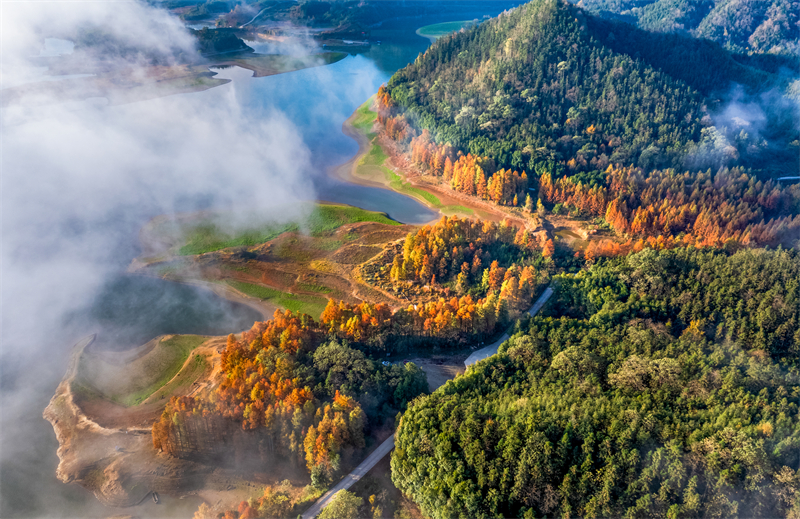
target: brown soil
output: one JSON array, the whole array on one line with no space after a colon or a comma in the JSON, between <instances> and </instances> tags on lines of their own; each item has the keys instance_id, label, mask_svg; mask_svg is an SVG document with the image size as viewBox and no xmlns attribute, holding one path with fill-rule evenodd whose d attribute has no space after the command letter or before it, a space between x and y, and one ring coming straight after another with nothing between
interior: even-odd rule
<instances>
[{"instance_id":1,"label":"brown soil","mask_svg":"<svg viewBox=\"0 0 800 519\"><path fill-rule=\"evenodd\" d=\"M419 366L426 374L430 391L432 392L443 385L448 381L465 372L464 360L468 357L471 352L469 349L464 351L459 351L446 355L434 355L429 357L415 358L409 360Z\"/></svg>"},{"instance_id":2,"label":"brown soil","mask_svg":"<svg viewBox=\"0 0 800 519\"><path fill-rule=\"evenodd\" d=\"M161 261L149 263L142 261L132 264L131 271L155 275L165 266L174 267L170 279L206 286L224 297L245 303L259 310L265 318L271 318L276 307L268 302L250 297L221 282L238 281L272 288L283 292L338 299L353 303L365 301L386 303L395 308L405 303L388 294L384 294L366 285L353 271L353 267L369 260L381 252L384 244L402 239L414 227L406 225L394 226L372 222L361 222L345 225L324 236L310 236L295 232L287 232L266 243L245 249L254 259L244 259L241 248L227 249L197 256L176 258L166 257ZM147 234L143 234L142 240L152 245L154 240Z\"/></svg>"}]
</instances>

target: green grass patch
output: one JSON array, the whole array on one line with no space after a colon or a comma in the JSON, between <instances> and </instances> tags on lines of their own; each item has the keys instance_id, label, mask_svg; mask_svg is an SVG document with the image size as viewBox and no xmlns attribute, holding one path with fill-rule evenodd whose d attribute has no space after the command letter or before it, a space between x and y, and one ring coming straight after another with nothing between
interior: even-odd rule
<instances>
[{"instance_id":1,"label":"green grass patch","mask_svg":"<svg viewBox=\"0 0 800 519\"><path fill-rule=\"evenodd\" d=\"M311 292L322 293L327 294L333 292L333 290L327 286L310 283L298 283L298 287L304 290Z\"/></svg>"},{"instance_id":2,"label":"green grass patch","mask_svg":"<svg viewBox=\"0 0 800 519\"><path fill-rule=\"evenodd\" d=\"M457 31L463 28L469 27L476 24L474 20L464 20L462 21L455 21L433 24L421 27L417 30L417 34L429 38L437 39Z\"/></svg>"},{"instance_id":3,"label":"green grass patch","mask_svg":"<svg viewBox=\"0 0 800 519\"><path fill-rule=\"evenodd\" d=\"M188 387L193 383L204 373L208 366L208 363L203 355L195 354L192 362L191 362L172 379L166 384L156 391L152 393L152 398L156 400L165 400L171 395L184 388Z\"/></svg>"},{"instance_id":4,"label":"green grass patch","mask_svg":"<svg viewBox=\"0 0 800 519\"><path fill-rule=\"evenodd\" d=\"M339 249L343 244L342 240L329 239L325 240L322 240L316 243L315 246L317 249L325 251L333 251Z\"/></svg>"},{"instance_id":5,"label":"green grass patch","mask_svg":"<svg viewBox=\"0 0 800 519\"><path fill-rule=\"evenodd\" d=\"M402 178L388 167L384 166L387 156L384 151L379 145L373 144L368 153L363 156L359 162L359 166L370 167L379 167L390 187L395 190L401 193L424 200L432 206L438 208L442 207L440 199L433 194L423 189L414 186L407 182L404 182Z\"/></svg>"},{"instance_id":6,"label":"green grass patch","mask_svg":"<svg viewBox=\"0 0 800 519\"><path fill-rule=\"evenodd\" d=\"M424 200L434 207L438 208L442 207L440 199L433 194L421 188L416 187L407 182L404 182L400 176L385 166L381 166L388 181L391 188L397 191L408 195L414 197L420 198Z\"/></svg>"},{"instance_id":7,"label":"green grass patch","mask_svg":"<svg viewBox=\"0 0 800 519\"><path fill-rule=\"evenodd\" d=\"M461 213L473 215L475 211L470 208L460 205L446 205L448 206L443 206L439 209L443 212L442 213L450 215L451 214Z\"/></svg>"},{"instance_id":8,"label":"green grass patch","mask_svg":"<svg viewBox=\"0 0 800 519\"><path fill-rule=\"evenodd\" d=\"M169 339L160 341L146 354L122 365L111 364L95 356L84 354L79 361L79 373L74 387L87 398L100 395L122 405L129 407L140 403L166 385L179 372L192 351L208 339L206 337L191 335L176 335Z\"/></svg>"},{"instance_id":9,"label":"green grass patch","mask_svg":"<svg viewBox=\"0 0 800 519\"><path fill-rule=\"evenodd\" d=\"M233 234L228 234L212 221L206 221L195 226L187 232L185 244L177 250L179 255L195 255L219 250L231 247L254 246L269 241L286 232L307 231L314 237L334 230L346 224L361 222L375 222L390 225L401 225L384 214L354 207L338 205L322 205L316 204L303 221L280 224L267 224L239 231Z\"/></svg>"},{"instance_id":10,"label":"green grass patch","mask_svg":"<svg viewBox=\"0 0 800 519\"><path fill-rule=\"evenodd\" d=\"M373 138L374 135L371 130L377 117L377 112L371 110L370 108L374 101L375 97L374 95L363 104L356 110L356 116L352 122L352 126L368 136L368 138Z\"/></svg>"},{"instance_id":11,"label":"green grass patch","mask_svg":"<svg viewBox=\"0 0 800 519\"><path fill-rule=\"evenodd\" d=\"M310 315L316 319L320 317L327 304L327 299L322 297L297 294L291 294L267 287L236 281L232 281L228 280L227 283L234 288L249 296L268 301L276 305L294 312L301 312Z\"/></svg>"},{"instance_id":12,"label":"green grass patch","mask_svg":"<svg viewBox=\"0 0 800 519\"><path fill-rule=\"evenodd\" d=\"M359 161L359 165L364 166L382 166L388 158L381 146L374 144L373 143L370 149Z\"/></svg>"},{"instance_id":13,"label":"green grass patch","mask_svg":"<svg viewBox=\"0 0 800 519\"><path fill-rule=\"evenodd\" d=\"M159 375L155 380L139 389L118 398L123 405L128 406L139 404L159 389L164 387L180 370L192 351L206 341L206 337L190 335L177 335L167 340L163 341L156 347L161 349L163 354L152 362L146 363L146 365L155 368L162 368Z\"/></svg>"}]
</instances>

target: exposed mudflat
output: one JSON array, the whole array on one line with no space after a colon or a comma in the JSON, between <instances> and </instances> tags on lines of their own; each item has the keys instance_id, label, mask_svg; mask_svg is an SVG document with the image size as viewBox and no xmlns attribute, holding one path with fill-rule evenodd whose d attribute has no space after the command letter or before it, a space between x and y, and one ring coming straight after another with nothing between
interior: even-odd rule
<instances>
[{"instance_id":1,"label":"exposed mudflat","mask_svg":"<svg viewBox=\"0 0 800 519\"><path fill-rule=\"evenodd\" d=\"M244 494L252 494L259 485L257 481L248 482L231 471L162 454L153 448L151 434L152 424L160 415L166 400L145 400L142 404L128 408L101 398L75 397L72 387L78 373L80 357L95 337L89 336L74 347L68 370L43 414L52 425L59 443L57 476L63 483L76 483L91 491L102 504L113 507L132 507L150 499L153 492L172 497L203 496L220 510L234 507ZM209 354L211 367L199 383L183 388L173 394L193 394L211 385L218 372L217 349L225 344L224 337L209 340L194 352Z\"/></svg>"}]
</instances>

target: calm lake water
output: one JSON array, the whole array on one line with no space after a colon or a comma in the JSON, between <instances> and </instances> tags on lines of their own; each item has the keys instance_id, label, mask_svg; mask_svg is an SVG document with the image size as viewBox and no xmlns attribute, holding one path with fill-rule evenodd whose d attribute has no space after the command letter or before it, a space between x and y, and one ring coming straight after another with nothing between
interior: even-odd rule
<instances>
[{"instance_id":1,"label":"calm lake water","mask_svg":"<svg viewBox=\"0 0 800 519\"><path fill-rule=\"evenodd\" d=\"M55 478L57 444L51 427L40 416L65 368L70 346L62 343L64 338L78 338L95 332L99 344L113 349L139 345L158 335L175 333L224 334L248 328L261 316L248 307L226 301L207 290L149 278L123 274L125 266L139 253L136 236L142 224L155 215L144 209L133 218L110 219L108 224L120 237L117 261L120 274L106 281L93 302L65 316L63 333L55 339L53 354L42 360L38 374L11 360L0 365L0 390L17 393L23 388L31 387L26 401L4 402L4 415L17 417L15 423L4 423L3 444L20 450L1 468L3 485L0 506L3 517L106 517L123 513L143 517L190 517L200 502L195 499L178 500L164 496L158 507L148 500L142 506L119 510L103 507L92 495L76 485L64 485ZM252 78L250 71L234 68L223 71L233 82L204 92L181 95L202 108L222 96L235 95L248 110L247 117L259 118L280 111L298 130L311 153L313 185L318 198L385 212L398 221L409 223L428 222L435 214L412 198L384 189L358 186L330 178L329 169L348 160L358 151L356 142L341 132L342 123L396 71L426 49L431 42L414 34L420 26L456 19L480 18L484 14L495 15L511 4L487 1L483 10L460 13L458 17L434 15L386 22L372 31L372 38L383 43L334 64L265 78ZM212 208L197 200L175 203L176 212Z\"/></svg>"}]
</instances>

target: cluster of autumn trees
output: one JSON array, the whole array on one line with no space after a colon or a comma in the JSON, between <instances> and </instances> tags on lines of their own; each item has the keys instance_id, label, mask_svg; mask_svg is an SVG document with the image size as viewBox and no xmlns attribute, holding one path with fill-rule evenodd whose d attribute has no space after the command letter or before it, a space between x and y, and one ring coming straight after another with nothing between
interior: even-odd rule
<instances>
[{"instance_id":1,"label":"cluster of autumn trees","mask_svg":"<svg viewBox=\"0 0 800 519\"><path fill-rule=\"evenodd\" d=\"M468 293L478 296L495 293L504 294L518 294L523 300L509 300L513 308L527 305L527 300L540 282L541 272L537 273L533 265L542 265L542 259L553 253L537 237L526 229L513 226L506 219L500 223L460 218L452 216L443 218L434 225L426 225L406 236L401 253L394 255L389 273L390 279L395 282L407 281L424 285L437 285L452 286L458 294Z\"/></svg>"},{"instance_id":2,"label":"cluster of autumn trees","mask_svg":"<svg viewBox=\"0 0 800 519\"><path fill-rule=\"evenodd\" d=\"M492 292L486 297L475 300L470 294L461 297L443 298L402 308L380 320L376 319L377 312L374 305L366 303L352 305L344 302L337 303L330 301L323 314L323 321L331 332L344 339L360 340L378 350L397 352L416 345L463 346L493 335L500 329L508 326L519 309L510 306L511 297L506 293ZM506 285L520 301L519 281L515 279ZM531 298L526 294L529 303Z\"/></svg>"},{"instance_id":3,"label":"cluster of autumn trees","mask_svg":"<svg viewBox=\"0 0 800 519\"><path fill-rule=\"evenodd\" d=\"M548 249L543 252L538 239L525 229L519 229L504 221L500 223L452 217L443 218L434 225L426 225L408 234L401 249L392 249L380 259L379 283L401 288L410 286L423 287L440 296L392 312L386 305L365 303L354 305L330 301L321 318L327 331L349 341L363 342L393 351L415 342L461 345L489 337L510 323L511 319L529 307L537 290L548 282L551 265L546 259Z\"/></svg>"},{"instance_id":4,"label":"cluster of autumn trees","mask_svg":"<svg viewBox=\"0 0 800 519\"><path fill-rule=\"evenodd\" d=\"M377 95L378 121L383 125L383 134L399 144L408 144L410 157L414 164L432 175L439 177L455 191L506 206L520 206L528 197L528 177L526 173L502 168L498 169L493 159L464 154L448 144L436 144L426 128L418 136L402 114L396 114L393 109L396 105L387 94L385 86L381 86Z\"/></svg>"},{"instance_id":5,"label":"cluster of autumn trees","mask_svg":"<svg viewBox=\"0 0 800 519\"><path fill-rule=\"evenodd\" d=\"M528 178L526 173L497 168L493 160L486 157L476 157L469 153L465 155L448 145L437 145L431 138L428 130L423 130L421 134L411 140L410 149L412 162L431 174L440 177L455 191L506 206L517 206L524 201L528 193Z\"/></svg>"},{"instance_id":6,"label":"cluster of autumn trees","mask_svg":"<svg viewBox=\"0 0 800 519\"><path fill-rule=\"evenodd\" d=\"M321 324L304 314L276 311L273 320L256 323L238 339L231 334L221 357L222 381L209 396L172 398L152 432L154 446L174 456L222 461L244 457L260 461L305 463L315 482L327 482L339 468L343 457L348 457L363 446L368 418L377 424L403 408L408 401L427 389L424 373L412 364L387 367L366 358L363 353L335 341L325 343L328 336Z\"/></svg>"},{"instance_id":7,"label":"cluster of autumn trees","mask_svg":"<svg viewBox=\"0 0 800 519\"><path fill-rule=\"evenodd\" d=\"M784 187L771 181L762 181L740 170L723 168L716 172L680 173L670 170L657 170L645 173L639 168L609 166L605 173L605 185L590 185L570 177L555 179L545 172L539 180L539 195L541 200L553 204L562 204L581 214L604 218L619 234L660 239L661 245L678 244L717 247L729 242L745 245L794 245L800 231L800 188L797 184Z\"/></svg>"},{"instance_id":8,"label":"cluster of autumn trees","mask_svg":"<svg viewBox=\"0 0 800 519\"><path fill-rule=\"evenodd\" d=\"M482 283L484 294L487 289L496 290L500 288L493 275L491 283L482 280L488 275L489 264L499 262L506 266L541 256L540 244L536 237L526 229L518 228L505 221L500 223L460 218L454 216L443 218L434 225L426 225L408 234L403 245L402 255L395 255L392 261L391 278L397 281L410 280L425 284L455 282L458 291L462 293L475 283Z\"/></svg>"}]
</instances>

